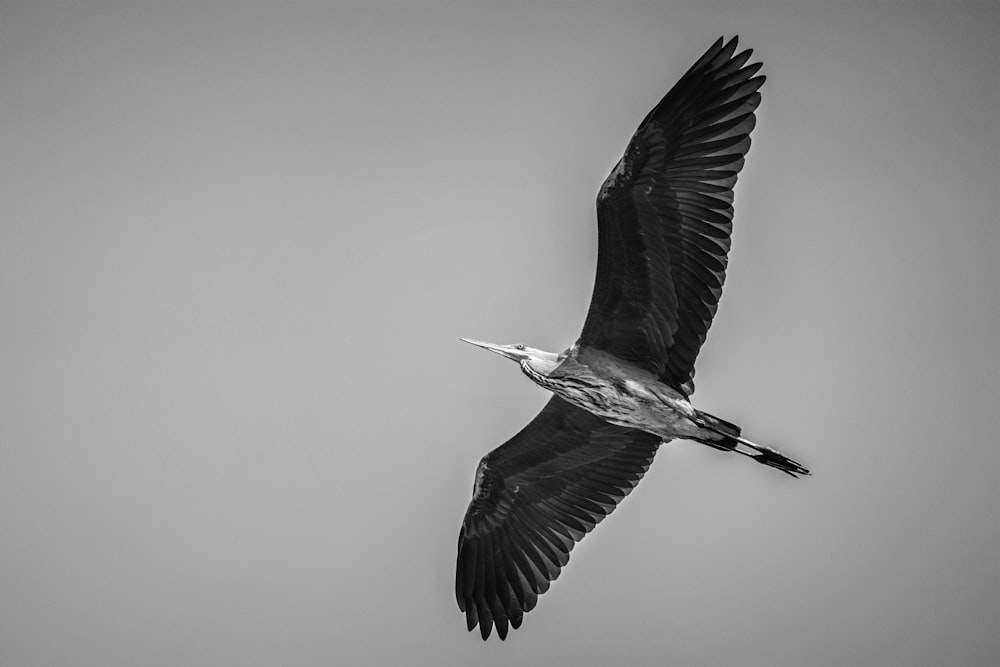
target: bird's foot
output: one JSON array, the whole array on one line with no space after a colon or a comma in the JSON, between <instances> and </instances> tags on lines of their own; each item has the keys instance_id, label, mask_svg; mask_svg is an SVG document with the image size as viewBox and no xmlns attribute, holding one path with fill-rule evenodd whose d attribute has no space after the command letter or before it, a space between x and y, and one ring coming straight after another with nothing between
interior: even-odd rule
<instances>
[{"instance_id":1,"label":"bird's foot","mask_svg":"<svg viewBox=\"0 0 1000 667\"><path fill-rule=\"evenodd\" d=\"M753 451L748 455L753 459L762 464L773 467L794 477L812 475L809 470L796 461L778 451L771 448L749 443L743 443L749 445Z\"/></svg>"}]
</instances>

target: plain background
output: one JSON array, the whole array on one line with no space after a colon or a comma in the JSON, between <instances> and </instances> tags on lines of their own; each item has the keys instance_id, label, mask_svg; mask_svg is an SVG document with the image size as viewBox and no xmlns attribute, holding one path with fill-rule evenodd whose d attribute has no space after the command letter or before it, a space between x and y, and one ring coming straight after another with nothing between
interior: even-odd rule
<instances>
[{"instance_id":1,"label":"plain background","mask_svg":"<svg viewBox=\"0 0 1000 667\"><path fill-rule=\"evenodd\" d=\"M92 2L0 4L0 663L7 666L340 665L988 665L1000 661L1000 536L997 487L1000 378L998 249L1000 6L995 3L479 4ZM810 465L816 476L803 481L682 441L664 447L643 484L577 550L562 577L505 644L467 633L453 597L455 542L478 458L522 427L548 398L508 362L458 341L464 336L559 350L576 340L589 301L596 255L594 196L641 117L718 36L735 34L763 60L768 78L749 157L737 189L734 246L725 296L699 363L696 403Z\"/></svg>"}]
</instances>

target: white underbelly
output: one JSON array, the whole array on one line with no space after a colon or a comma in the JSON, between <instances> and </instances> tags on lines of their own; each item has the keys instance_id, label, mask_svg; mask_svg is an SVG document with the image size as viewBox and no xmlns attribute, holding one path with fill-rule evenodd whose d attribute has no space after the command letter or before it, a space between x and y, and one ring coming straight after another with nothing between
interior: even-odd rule
<instances>
[{"instance_id":1,"label":"white underbelly","mask_svg":"<svg viewBox=\"0 0 1000 667\"><path fill-rule=\"evenodd\" d=\"M667 396L658 396L640 385L630 380L626 382L626 392L598 396L585 395L577 390L558 392L566 400L596 415L613 424L625 427L638 429L658 435L663 438L688 437L698 434L701 429L692 421L695 411L688 401Z\"/></svg>"}]
</instances>

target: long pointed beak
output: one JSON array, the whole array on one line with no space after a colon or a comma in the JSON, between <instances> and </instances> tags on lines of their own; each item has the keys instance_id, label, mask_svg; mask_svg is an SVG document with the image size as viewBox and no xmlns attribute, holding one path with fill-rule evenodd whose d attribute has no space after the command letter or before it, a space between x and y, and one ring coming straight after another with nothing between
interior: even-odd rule
<instances>
[{"instance_id":1,"label":"long pointed beak","mask_svg":"<svg viewBox=\"0 0 1000 667\"><path fill-rule=\"evenodd\" d=\"M518 356L513 353L509 346L501 345L470 339L461 338L460 340L474 345L498 354L512 360L518 360Z\"/></svg>"}]
</instances>

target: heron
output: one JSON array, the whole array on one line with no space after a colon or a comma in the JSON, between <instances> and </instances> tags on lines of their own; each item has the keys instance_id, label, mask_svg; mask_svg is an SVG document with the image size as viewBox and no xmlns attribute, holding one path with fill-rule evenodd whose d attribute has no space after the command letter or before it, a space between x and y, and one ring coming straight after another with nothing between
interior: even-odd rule
<instances>
[{"instance_id":1,"label":"heron","mask_svg":"<svg viewBox=\"0 0 1000 667\"><path fill-rule=\"evenodd\" d=\"M759 62L748 64L753 50L737 51L738 37L720 38L705 52L640 123L621 158L602 185L597 196L598 260L592 299L578 341L558 354L519 344L504 345L461 339L518 363L525 376L553 394L537 416L513 437L481 459L475 472L473 494L459 533L455 595L470 632L478 625L485 641L494 627L502 640L519 625L567 564L572 548L619 504L644 476L661 444L679 437L746 457L794 477L811 474L804 466L774 449L744 439L739 426L696 408L691 404L695 360L715 314L723 287L731 241L734 187L748 151L764 77Z\"/></svg>"}]
</instances>

